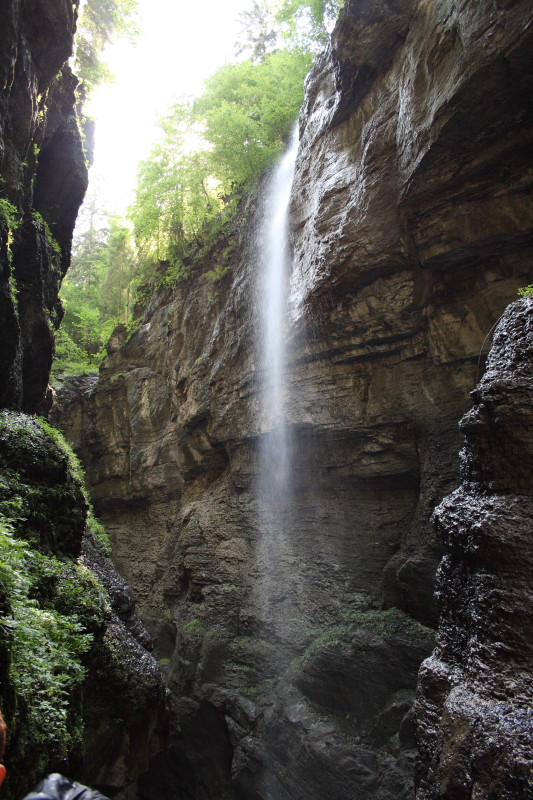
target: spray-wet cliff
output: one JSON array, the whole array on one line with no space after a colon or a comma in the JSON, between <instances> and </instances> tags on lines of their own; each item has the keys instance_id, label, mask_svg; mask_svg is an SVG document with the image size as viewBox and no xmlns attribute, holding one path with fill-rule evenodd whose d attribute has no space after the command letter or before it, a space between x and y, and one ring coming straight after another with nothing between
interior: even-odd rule
<instances>
[{"instance_id":1,"label":"spray-wet cliff","mask_svg":"<svg viewBox=\"0 0 533 800\"><path fill-rule=\"evenodd\" d=\"M440 566L437 589L441 613L436 650L421 668L417 709L420 749L418 799L470 797L482 799L533 798L533 761L531 747L533 739L533 599L530 589L533 553L531 540L533 476L531 413L533 408L533 301L529 299L511 304L498 324L485 374L472 395L475 405L460 421L466 444L461 453L461 486L438 506L435 512L435 525L446 552Z\"/></svg>"},{"instance_id":2,"label":"spray-wet cliff","mask_svg":"<svg viewBox=\"0 0 533 800\"><path fill-rule=\"evenodd\" d=\"M176 702L178 728L170 748L158 759L159 778L142 786L143 796L196 798L223 795L256 800L412 798L416 746L412 704L419 665L432 649L434 573L442 551L429 522L434 508L456 484L461 437L456 424L470 405L469 393L482 373L491 329L520 286L530 282L532 263L531 142L531 12L529 2L476 2L354 1L347 3L327 50L308 79L291 207L291 233L294 256L289 295L288 359L285 405L292 451L290 511L277 555L279 570L268 569L257 498L258 454L272 424L262 412L261 387L265 380L257 355L257 273L262 243L254 240L264 209L261 200L241 210L234 270L215 284L204 271L153 296L137 333L114 337L99 377L66 386L56 417L84 459L97 510L112 534L115 561L134 589ZM453 798L461 795L428 788L427 797Z\"/></svg>"}]
</instances>

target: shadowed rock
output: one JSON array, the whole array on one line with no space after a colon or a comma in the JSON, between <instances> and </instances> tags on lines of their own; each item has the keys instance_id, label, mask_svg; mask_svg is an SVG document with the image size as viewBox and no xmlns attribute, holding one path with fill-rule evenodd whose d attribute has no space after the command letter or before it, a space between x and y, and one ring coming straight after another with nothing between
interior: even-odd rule
<instances>
[{"instance_id":1,"label":"shadowed rock","mask_svg":"<svg viewBox=\"0 0 533 800\"><path fill-rule=\"evenodd\" d=\"M531 532L533 521L533 300L522 300L510 305L498 324L484 377L472 395L476 405L465 415L460 426L467 440L461 455L461 486L435 509L435 525L446 551L439 570L437 594L441 611L436 650L421 667L417 708L420 767L417 800L469 798L484 800L533 797L533 762L530 749L533 735L533 601L530 588L533 559Z\"/></svg>"}]
</instances>

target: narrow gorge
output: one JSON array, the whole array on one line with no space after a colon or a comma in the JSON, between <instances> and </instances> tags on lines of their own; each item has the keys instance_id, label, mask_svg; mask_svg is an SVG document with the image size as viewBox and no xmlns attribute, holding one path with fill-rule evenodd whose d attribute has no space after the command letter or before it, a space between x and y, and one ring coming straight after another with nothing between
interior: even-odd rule
<instances>
[{"instance_id":1,"label":"narrow gorge","mask_svg":"<svg viewBox=\"0 0 533 800\"><path fill-rule=\"evenodd\" d=\"M347 0L326 47L307 79L293 155L286 154L285 199L270 200L275 168L263 178L262 190L242 200L232 230L232 268L215 282L216 246L193 273L173 286L163 283L138 311L135 331L115 330L99 374L65 380L48 415L80 456L95 511L111 537L113 567L84 546L87 566L100 576L114 603L113 620L127 629L130 671L108 684L103 668L88 673L86 756L73 766L74 776L121 800L464 800L526 800L533 797L531 530L531 409L533 401L533 299L515 299L533 275L533 14L529 0ZM40 63L37 48L28 57L4 61L2 174L10 177L38 141L42 162L10 202L28 206L22 226L10 235L2 228L2 387L4 407L39 414L50 407L47 383L51 349L36 350L44 317L50 343L60 277L68 265L70 238L85 179L85 171L67 160L65 170L80 177L63 213L58 193L51 141L66 125L48 101L47 128L39 129L33 78L19 83L30 98L25 139L9 106L16 102L13 64ZM31 209L38 209L62 248L62 263L40 256ZM61 0L40 0L41 28L73 33L73 24ZM40 79L53 99L67 46ZM37 28L26 29L13 0L10 9L29 45ZM19 280L18 312L9 282ZM264 221L282 215L275 230ZM12 30L1 21L0 40Z\"/></svg>"}]
</instances>

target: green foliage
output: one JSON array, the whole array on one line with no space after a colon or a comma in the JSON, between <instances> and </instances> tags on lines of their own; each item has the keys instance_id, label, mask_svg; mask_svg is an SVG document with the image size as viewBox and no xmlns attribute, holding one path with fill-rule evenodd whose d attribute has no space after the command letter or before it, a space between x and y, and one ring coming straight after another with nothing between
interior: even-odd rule
<instances>
[{"instance_id":1,"label":"green foliage","mask_svg":"<svg viewBox=\"0 0 533 800\"><path fill-rule=\"evenodd\" d=\"M518 288L518 293L520 297L524 298L533 297L533 284L526 286L519 289Z\"/></svg>"},{"instance_id":2,"label":"green foliage","mask_svg":"<svg viewBox=\"0 0 533 800\"><path fill-rule=\"evenodd\" d=\"M108 533L103 525L95 518L93 508L90 506L88 522L88 526L90 531L99 544L102 552L107 555L111 555L111 545Z\"/></svg>"},{"instance_id":3,"label":"green foliage","mask_svg":"<svg viewBox=\"0 0 533 800\"><path fill-rule=\"evenodd\" d=\"M55 341L55 359L52 369L52 382L56 381L60 378L71 375L83 375L97 372L101 359L100 353L94 354L90 354L76 343L71 337L65 328L62 326L56 334Z\"/></svg>"},{"instance_id":4,"label":"green foliage","mask_svg":"<svg viewBox=\"0 0 533 800\"><path fill-rule=\"evenodd\" d=\"M207 255L209 247L217 237L221 226L234 214L238 195L251 188L282 151L303 99L303 82L312 61L309 54L283 50L270 54L258 63L250 60L224 66L207 81L203 95L192 103L176 104L162 123L164 137L140 167L136 201L131 212L135 235L144 263L170 260L173 272L167 271L166 283L189 275L191 254L202 250Z\"/></svg>"},{"instance_id":5,"label":"green foliage","mask_svg":"<svg viewBox=\"0 0 533 800\"><path fill-rule=\"evenodd\" d=\"M329 33L340 10L344 4L344 0L283 0L279 5L275 17L283 29L283 34L293 45L315 53L328 43Z\"/></svg>"},{"instance_id":6,"label":"green foliage","mask_svg":"<svg viewBox=\"0 0 533 800\"><path fill-rule=\"evenodd\" d=\"M232 268L231 264L222 264L209 271L205 274L211 281L215 282L222 279Z\"/></svg>"},{"instance_id":7,"label":"green foliage","mask_svg":"<svg viewBox=\"0 0 533 800\"><path fill-rule=\"evenodd\" d=\"M73 557L79 552L88 506L81 484L82 470L76 457L59 432L43 421L13 412L1 412L0 419L0 640L2 671L0 701L10 724L11 788L16 793L35 782L44 772L60 762L67 763L72 753L81 749L81 687L85 674L84 660L95 636L110 615L109 598L97 578Z\"/></svg>"},{"instance_id":8,"label":"green foliage","mask_svg":"<svg viewBox=\"0 0 533 800\"><path fill-rule=\"evenodd\" d=\"M161 123L164 134L164 141L155 147L149 160L142 162L140 166L136 201L131 212L137 242L145 261L171 260L175 265L182 263L188 252L189 242L200 244L202 228L222 210L222 202L210 172L208 155L205 151L187 152L191 140L198 140L197 125L190 106L178 103Z\"/></svg>"},{"instance_id":9,"label":"green foliage","mask_svg":"<svg viewBox=\"0 0 533 800\"><path fill-rule=\"evenodd\" d=\"M329 42L329 34L340 10L344 4L344 0L253 0L250 9L240 13L242 33L242 41L237 43L237 55L248 53L254 61L262 60L269 54L283 47L287 49L295 49L315 54Z\"/></svg>"},{"instance_id":10,"label":"green foliage","mask_svg":"<svg viewBox=\"0 0 533 800\"><path fill-rule=\"evenodd\" d=\"M98 632L110 617L111 607L108 594L99 580L88 568L76 562L67 567L63 564L58 578L54 596L50 600L57 612L68 614L75 610L76 615L85 630L92 634Z\"/></svg>"},{"instance_id":11,"label":"green foliage","mask_svg":"<svg viewBox=\"0 0 533 800\"><path fill-rule=\"evenodd\" d=\"M207 629L204 623L199 619L195 618L187 622L183 627L183 631L188 634L194 636L202 636L207 633Z\"/></svg>"},{"instance_id":12,"label":"green foliage","mask_svg":"<svg viewBox=\"0 0 533 800\"><path fill-rule=\"evenodd\" d=\"M14 413L0 412L0 512L17 518L17 536L22 537L39 549L73 555L78 555L88 507L78 461L59 433L45 422ZM20 508L20 514L15 514L16 508Z\"/></svg>"},{"instance_id":13,"label":"green foliage","mask_svg":"<svg viewBox=\"0 0 533 800\"><path fill-rule=\"evenodd\" d=\"M264 0L252 0L251 8L240 13L242 41L236 43L236 53L240 56L246 52L253 61L259 61L265 58L267 54L274 51L277 47L278 35L278 28L270 4Z\"/></svg>"},{"instance_id":14,"label":"green foliage","mask_svg":"<svg viewBox=\"0 0 533 800\"><path fill-rule=\"evenodd\" d=\"M76 240L72 266L63 284L62 297L66 310L62 328L58 336L55 376L95 370L103 356L106 342L116 324L131 325L133 296L148 295L155 286L171 286L186 278L201 264L210 280L217 281L232 268L230 222L234 218L243 194L254 190L263 174L282 153L303 101L303 83L317 50L325 43L332 20L342 0L253 0L250 10L241 15L243 37L237 49L250 58L222 66L206 83L202 95L194 100L175 104L161 122L162 137L147 159L140 164L136 197L129 214L133 237L127 224L109 218L103 226L91 223L85 233ZM84 79L90 86L96 81L99 68L93 56L114 31L129 24L132 11L132 0L88 0L81 25L82 33L79 51Z\"/></svg>"},{"instance_id":15,"label":"green foliage","mask_svg":"<svg viewBox=\"0 0 533 800\"><path fill-rule=\"evenodd\" d=\"M239 52L251 52L251 58L221 67L206 83L203 93L196 100L175 105L161 123L163 137L140 167L136 200L131 212L136 241L146 265L162 260L171 262L172 270L167 271L166 282L186 277L191 270L191 251L206 249L215 220L230 218L235 212L235 199L255 186L263 172L270 167L282 152L303 100L303 82L313 60L312 49L291 38L289 22L295 14L302 15L305 11L302 4L290 8L288 3L274 6L262 0L254 0L251 10L242 14L244 42L239 44ZM219 277L228 265L215 264L210 277ZM319 8L306 9L314 14L317 31Z\"/></svg>"},{"instance_id":16,"label":"green foliage","mask_svg":"<svg viewBox=\"0 0 533 800\"><path fill-rule=\"evenodd\" d=\"M0 614L0 631L8 645L10 655L9 683L15 696L17 717L12 724L12 760L17 764L17 755L24 763L31 763L35 771L30 780L34 780L53 762L66 759L70 751L81 743L80 721L72 717L71 708L85 674L81 659L90 646L92 636L86 632L72 606L68 604L65 611L59 611L32 596L43 574L58 576L64 571L64 565L56 559L47 559L24 542L16 539L11 521L0 514L0 590L6 599L7 613Z\"/></svg>"},{"instance_id":17,"label":"green foliage","mask_svg":"<svg viewBox=\"0 0 533 800\"><path fill-rule=\"evenodd\" d=\"M282 152L303 100L303 82L312 62L310 54L297 51L280 50L267 56L258 63L250 60L222 67L206 83L205 93L194 103L194 112L204 125L204 137L211 145L209 160L213 174L220 182L225 193L232 192L237 188L249 189Z\"/></svg>"},{"instance_id":18,"label":"green foliage","mask_svg":"<svg viewBox=\"0 0 533 800\"><path fill-rule=\"evenodd\" d=\"M96 86L112 77L101 56L106 45L118 36L127 36L131 38L135 33L135 27L133 23L133 17L137 9L137 0L87 0L82 6L81 14L78 24L76 40L75 69L83 84L83 91L87 94Z\"/></svg>"},{"instance_id":19,"label":"green foliage","mask_svg":"<svg viewBox=\"0 0 533 800\"><path fill-rule=\"evenodd\" d=\"M20 225L20 213L16 206L4 198L0 198L0 216L6 223L10 231L16 230Z\"/></svg>"},{"instance_id":20,"label":"green foliage","mask_svg":"<svg viewBox=\"0 0 533 800\"><path fill-rule=\"evenodd\" d=\"M434 636L433 631L412 619L398 609L393 608L382 611L372 610L367 611L347 610L341 614L342 620L341 624L330 627L314 639L301 656L294 663L296 667L301 666L315 655L323 652L331 648L337 647L359 628L367 630L386 639L397 636L410 639L416 642L426 642L428 647L432 645Z\"/></svg>"},{"instance_id":21,"label":"green foliage","mask_svg":"<svg viewBox=\"0 0 533 800\"><path fill-rule=\"evenodd\" d=\"M11 264L12 256L12 247L14 236L14 232L20 227L21 221L21 213L18 208L5 198L0 198L0 221L7 229L7 251L9 262ZM14 276L10 275L9 282L10 291L13 304L16 307L18 300L18 288L15 282Z\"/></svg>"},{"instance_id":22,"label":"green foliage","mask_svg":"<svg viewBox=\"0 0 533 800\"><path fill-rule=\"evenodd\" d=\"M33 211L32 214L33 217L38 226L44 229L46 236L47 241L49 245L53 252L57 255L61 255L61 248L59 244L53 235L48 224L47 223L39 212Z\"/></svg>"},{"instance_id":23,"label":"green foliage","mask_svg":"<svg viewBox=\"0 0 533 800\"><path fill-rule=\"evenodd\" d=\"M0 519L0 581L11 605L11 614L0 619L4 635L11 636L11 678L20 701L24 702L29 722L37 739L46 743L65 757L72 743L68 712L72 691L81 684L85 674L80 657L89 648L91 636L85 633L76 615L60 613L50 608L45 608L30 596L34 578L35 553L13 537L13 532L7 521Z\"/></svg>"},{"instance_id":24,"label":"green foliage","mask_svg":"<svg viewBox=\"0 0 533 800\"><path fill-rule=\"evenodd\" d=\"M61 297L66 310L61 327L56 336L56 352L52 378L57 379L66 375L85 374L96 371L105 353L105 347L113 331L118 325L131 323L134 290L140 279L139 261L136 253L130 228L116 217L108 217L99 225L93 224L75 240L71 267L62 284Z\"/></svg>"}]
</instances>

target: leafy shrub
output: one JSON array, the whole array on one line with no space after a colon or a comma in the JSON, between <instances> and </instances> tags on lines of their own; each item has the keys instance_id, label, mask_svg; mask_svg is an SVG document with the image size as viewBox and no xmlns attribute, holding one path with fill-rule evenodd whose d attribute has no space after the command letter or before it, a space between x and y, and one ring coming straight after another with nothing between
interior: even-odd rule
<instances>
[{"instance_id":1,"label":"leafy shrub","mask_svg":"<svg viewBox=\"0 0 533 800\"><path fill-rule=\"evenodd\" d=\"M74 613L63 613L41 603L31 596L35 583L39 555L23 541L15 538L13 529L8 520L0 518L0 585L9 605L9 612L0 616L0 630L9 643L10 657L9 679L15 694L19 723L15 720L12 732L12 748L18 749L20 758L25 760L32 750L36 778L50 761L66 761L70 750L81 741L80 721L74 725L70 713L73 698L86 673L80 659L89 647L93 637L86 632ZM60 563L55 563L55 570L61 569Z\"/></svg>"},{"instance_id":2,"label":"leafy shrub","mask_svg":"<svg viewBox=\"0 0 533 800\"><path fill-rule=\"evenodd\" d=\"M20 213L16 206L15 206L5 198L0 198L0 216L6 223L10 231L16 230L20 225Z\"/></svg>"},{"instance_id":3,"label":"leafy shrub","mask_svg":"<svg viewBox=\"0 0 533 800\"><path fill-rule=\"evenodd\" d=\"M10 725L10 779L4 790L7 798L20 796L47 771L63 771L78 758L82 748L82 686L86 673L85 663L96 637L100 636L110 616L109 597L98 579L74 558L79 552L90 508L82 484L83 473L76 457L59 433L46 422L14 412L1 412L0 417L0 610L0 702ZM91 528L98 534L99 524L91 518Z\"/></svg>"}]
</instances>

